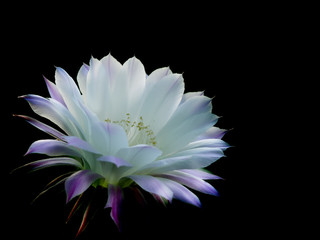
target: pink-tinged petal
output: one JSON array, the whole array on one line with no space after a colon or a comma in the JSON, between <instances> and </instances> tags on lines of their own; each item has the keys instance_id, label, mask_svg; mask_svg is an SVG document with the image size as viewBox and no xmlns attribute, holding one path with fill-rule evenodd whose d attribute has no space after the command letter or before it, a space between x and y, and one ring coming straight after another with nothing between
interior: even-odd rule
<instances>
[{"instance_id":1,"label":"pink-tinged petal","mask_svg":"<svg viewBox=\"0 0 320 240\"><path fill-rule=\"evenodd\" d=\"M183 169L178 171L182 172L187 173L196 177L200 178L204 180L220 180L224 179L220 177L211 173L206 170L202 169Z\"/></svg>"},{"instance_id":2,"label":"pink-tinged petal","mask_svg":"<svg viewBox=\"0 0 320 240\"><path fill-rule=\"evenodd\" d=\"M62 129L69 135L80 135L82 134L78 123L65 106L64 106L59 102L54 99L47 99L37 95L30 94L20 97L27 100L33 111L39 115L48 119L59 126Z\"/></svg>"},{"instance_id":3,"label":"pink-tinged petal","mask_svg":"<svg viewBox=\"0 0 320 240\"><path fill-rule=\"evenodd\" d=\"M123 159L122 158L118 158L114 156L102 156L97 159L99 161L112 163L118 167L118 168L124 166L128 166L128 167L132 166L132 165Z\"/></svg>"},{"instance_id":4,"label":"pink-tinged petal","mask_svg":"<svg viewBox=\"0 0 320 240\"><path fill-rule=\"evenodd\" d=\"M212 195L218 196L218 193L216 189L208 183L199 178L196 177L190 174L176 171L176 172L168 174L160 174L159 176L163 178L169 179L184 185L188 187L198 191L204 193Z\"/></svg>"},{"instance_id":5,"label":"pink-tinged petal","mask_svg":"<svg viewBox=\"0 0 320 240\"><path fill-rule=\"evenodd\" d=\"M82 166L80 162L74 159L65 157L60 157L62 158L52 158L35 161L27 164L23 166L30 166L34 167L34 169L44 168L47 167L63 165L69 165L81 168Z\"/></svg>"},{"instance_id":6,"label":"pink-tinged petal","mask_svg":"<svg viewBox=\"0 0 320 240\"><path fill-rule=\"evenodd\" d=\"M141 188L148 192L156 194L170 201L171 201L173 196L173 192L161 181L158 178L147 175L133 175L128 177L129 178L136 182Z\"/></svg>"},{"instance_id":7,"label":"pink-tinged petal","mask_svg":"<svg viewBox=\"0 0 320 240\"><path fill-rule=\"evenodd\" d=\"M158 178L159 180L160 181L164 183L173 193L173 198L178 199L184 202L194 205L198 207L201 207L201 204L199 198L193 193L188 189L182 185L174 181L168 179L162 178Z\"/></svg>"},{"instance_id":8,"label":"pink-tinged petal","mask_svg":"<svg viewBox=\"0 0 320 240\"><path fill-rule=\"evenodd\" d=\"M106 205L105 208L112 208L110 213L111 217L117 226L120 231L120 214L122 198L122 189L119 187L109 184L108 187L108 200Z\"/></svg>"},{"instance_id":9,"label":"pink-tinged petal","mask_svg":"<svg viewBox=\"0 0 320 240\"><path fill-rule=\"evenodd\" d=\"M70 200L86 191L91 185L94 182L98 179L103 178L102 176L89 170L81 170L71 175L65 182L65 188L67 195L67 202L71 201Z\"/></svg>"},{"instance_id":10,"label":"pink-tinged petal","mask_svg":"<svg viewBox=\"0 0 320 240\"><path fill-rule=\"evenodd\" d=\"M81 157L80 153L70 147L67 143L61 141L49 139L47 140L39 140L32 143L27 152L25 155L33 153L44 154L48 155L49 156L68 156Z\"/></svg>"},{"instance_id":11,"label":"pink-tinged petal","mask_svg":"<svg viewBox=\"0 0 320 240\"><path fill-rule=\"evenodd\" d=\"M21 115L14 115L14 116L20 117L24 119L29 123L35 127L48 134L56 138L61 139L61 138L66 135L57 130L33 118L27 116Z\"/></svg>"},{"instance_id":12,"label":"pink-tinged petal","mask_svg":"<svg viewBox=\"0 0 320 240\"><path fill-rule=\"evenodd\" d=\"M66 136L62 138L68 143L68 145L75 147L76 148L77 148L90 152L98 154L100 154L94 147L87 142L83 140L82 139L75 136Z\"/></svg>"},{"instance_id":13,"label":"pink-tinged petal","mask_svg":"<svg viewBox=\"0 0 320 240\"><path fill-rule=\"evenodd\" d=\"M48 79L44 77L45 82L47 86L49 93L51 97L52 98L56 100L66 107L67 107L60 93L55 84L48 80Z\"/></svg>"}]
</instances>

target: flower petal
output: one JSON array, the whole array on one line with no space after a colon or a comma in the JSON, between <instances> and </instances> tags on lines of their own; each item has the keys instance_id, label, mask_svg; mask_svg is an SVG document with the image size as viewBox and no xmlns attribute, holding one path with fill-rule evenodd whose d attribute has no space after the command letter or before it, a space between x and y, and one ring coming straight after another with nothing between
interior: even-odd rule
<instances>
[{"instance_id":1,"label":"flower petal","mask_svg":"<svg viewBox=\"0 0 320 240\"><path fill-rule=\"evenodd\" d=\"M183 96L179 105L183 104L184 102L191 98L199 96L203 96L204 92L203 91L201 92L190 92L183 94Z\"/></svg>"},{"instance_id":2,"label":"flower petal","mask_svg":"<svg viewBox=\"0 0 320 240\"><path fill-rule=\"evenodd\" d=\"M102 123L102 124L104 132L105 132L106 136L103 143L105 148L104 155L115 155L115 154L119 149L128 147L128 141L126 133L123 128L119 125L111 123L105 122Z\"/></svg>"},{"instance_id":3,"label":"flower petal","mask_svg":"<svg viewBox=\"0 0 320 240\"><path fill-rule=\"evenodd\" d=\"M129 59L123 64L123 68L126 69L128 78L128 90L129 88L128 95L128 107L129 111L131 114L135 114L138 110L140 106L141 101L140 101L145 87L146 79L146 75L144 67L140 60L135 57Z\"/></svg>"},{"instance_id":4,"label":"flower petal","mask_svg":"<svg viewBox=\"0 0 320 240\"><path fill-rule=\"evenodd\" d=\"M204 133L197 137L197 140L208 139L220 139L225 135L228 130L217 128L219 127L212 127L210 128Z\"/></svg>"},{"instance_id":5,"label":"flower petal","mask_svg":"<svg viewBox=\"0 0 320 240\"><path fill-rule=\"evenodd\" d=\"M27 100L33 111L39 115L48 119L57 125L62 129L69 135L74 135L78 136L82 134L80 127L75 119L65 107L59 102L54 99L46 99L40 96L31 94L21 97Z\"/></svg>"},{"instance_id":6,"label":"flower petal","mask_svg":"<svg viewBox=\"0 0 320 240\"><path fill-rule=\"evenodd\" d=\"M75 136L66 136L62 138L68 143L68 145L84 150L90 152L98 154L102 154L96 150L92 145L82 139Z\"/></svg>"},{"instance_id":7,"label":"flower petal","mask_svg":"<svg viewBox=\"0 0 320 240\"><path fill-rule=\"evenodd\" d=\"M193 193L188 189L180 184L174 181L168 179L162 178L158 178L158 180L159 180L165 184L173 193L173 198L175 198L187 203L197 206L197 207L201 207L201 204L199 198Z\"/></svg>"},{"instance_id":8,"label":"flower petal","mask_svg":"<svg viewBox=\"0 0 320 240\"><path fill-rule=\"evenodd\" d=\"M47 167L62 165L71 165L80 168L82 167L81 163L73 158L62 157L60 158L52 158L40 160L35 161L27 164L23 166L33 166L35 170L36 169Z\"/></svg>"},{"instance_id":9,"label":"flower petal","mask_svg":"<svg viewBox=\"0 0 320 240\"><path fill-rule=\"evenodd\" d=\"M65 182L65 188L67 195L67 202L68 202L75 197L81 194L88 189L93 182L100 178L102 178L102 176L89 170L81 170L71 175Z\"/></svg>"},{"instance_id":10,"label":"flower petal","mask_svg":"<svg viewBox=\"0 0 320 240\"><path fill-rule=\"evenodd\" d=\"M155 70L147 77L146 82L148 88L150 89L154 87L154 83L155 84L163 78L168 75L171 75L172 73L172 72L169 67L163 67L165 68L160 68Z\"/></svg>"},{"instance_id":11,"label":"flower petal","mask_svg":"<svg viewBox=\"0 0 320 240\"><path fill-rule=\"evenodd\" d=\"M107 111L110 111L111 103L112 99L110 98L111 92L111 81L105 67L103 66L102 62L94 58L91 58L90 63L90 68L87 77L86 94L85 99L86 97L86 103L89 109L96 113L98 117L102 121L106 119Z\"/></svg>"},{"instance_id":12,"label":"flower petal","mask_svg":"<svg viewBox=\"0 0 320 240\"><path fill-rule=\"evenodd\" d=\"M211 99L203 96L196 96L191 98L190 98L180 105L173 115L167 123L159 132L157 135L157 142L160 149L165 149L165 154L169 154L174 152L181 148L193 140L199 135L206 131L209 128L217 121L218 117L210 112L212 111Z\"/></svg>"},{"instance_id":13,"label":"flower petal","mask_svg":"<svg viewBox=\"0 0 320 240\"><path fill-rule=\"evenodd\" d=\"M153 174L164 173L175 170L181 169L198 168L199 163L193 159L192 160L192 156L179 156L181 157L176 157L163 159L152 162L151 163L146 165L137 172L140 174L145 174L143 173Z\"/></svg>"},{"instance_id":14,"label":"flower petal","mask_svg":"<svg viewBox=\"0 0 320 240\"><path fill-rule=\"evenodd\" d=\"M19 117L20 117L24 119L29 123L35 127L39 129L56 138L60 139L65 135L59 131L43 123L33 118L27 116L21 115L13 115Z\"/></svg>"},{"instance_id":15,"label":"flower petal","mask_svg":"<svg viewBox=\"0 0 320 240\"><path fill-rule=\"evenodd\" d=\"M223 150L219 148L205 147L201 147L199 148L193 148L181 151L172 155L172 156L176 157L177 156L188 156L188 155L192 156L196 159L199 156L211 158L215 158L215 160L217 160L222 157L224 156Z\"/></svg>"},{"instance_id":16,"label":"flower petal","mask_svg":"<svg viewBox=\"0 0 320 240\"><path fill-rule=\"evenodd\" d=\"M70 156L79 157L81 156L79 152L78 152L67 144L67 143L61 141L49 139L50 140L39 140L32 143L27 152L25 155L31 154L32 153L45 154L49 156Z\"/></svg>"},{"instance_id":17,"label":"flower petal","mask_svg":"<svg viewBox=\"0 0 320 240\"><path fill-rule=\"evenodd\" d=\"M50 81L46 78L44 77L45 82L47 86L49 93L51 97L52 98L56 100L66 107L65 103L58 89L55 84Z\"/></svg>"},{"instance_id":18,"label":"flower petal","mask_svg":"<svg viewBox=\"0 0 320 240\"><path fill-rule=\"evenodd\" d=\"M110 184L108 186L108 200L106 205L105 208L112 208L110 213L111 217L119 229L120 229L120 222L119 220L121 207L122 197L122 192L121 188Z\"/></svg>"},{"instance_id":19,"label":"flower petal","mask_svg":"<svg viewBox=\"0 0 320 240\"><path fill-rule=\"evenodd\" d=\"M170 201L171 201L173 196L173 192L168 188L168 186L158 179L158 178L146 175L132 175L127 177L129 178L136 182L140 187L146 191L159 195Z\"/></svg>"},{"instance_id":20,"label":"flower petal","mask_svg":"<svg viewBox=\"0 0 320 240\"><path fill-rule=\"evenodd\" d=\"M85 106L79 90L72 78L61 68L57 67L55 73L56 85L64 100L70 112L77 120L80 125L84 131L90 128L90 121L93 116L91 112L87 110Z\"/></svg>"},{"instance_id":21,"label":"flower petal","mask_svg":"<svg viewBox=\"0 0 320 240\"><path fill-rule=\"evenodd\" d=\"M190 143L183 148L183 150L198 148L208 147L213 148L219 148L224 150L228 148L229 146L226 142L220 139L202 139Z\"/></svg>"},{"instance_id":22,"label":"flower petal","mask_svg":"<svg viewBox=\"0 0 320 240\"><path fill-rule=\"evenodd\" d=\"M117 156L126 160L136 169L138 169L143 166L147 165L149 163L154 161L157 157L161 155L162 152L157 148L149 145L140 144L142 145L131 146L133 147L124 148L120 149L118 153L116 154Z\"/></svg>"},{"instance_id":23,"label":"flower petal","mask_svg":"<svg viewBox=\"0 0 320 240\"><path fill-rule=\"evenodd\" d=\"M208 170L200 169L183 169L178 171L182 172L187 173L196 177L201 178L199 179L210 180L215 180L219 179L221 180L222 178L207 171Z\"/></svg>"},{"instance_id":24,"label":"flower petal","mask_svg":"<svg viewBox=\"0 0 320 240\"><path fill-rule=\"evenodd\" d=\"M119 72L122 68L122 64L117 61L111 54L108 54L107 56L101 59L101 62L105 69L107 74L108 78L109 79L111 88L113 87L115 83L115 79Z\"/></svg>"},{"instance_id":25,"label":"flower petal","mask_svg":"<svg viewBox=\"0 0 320 240\"><path fill-rule=\"evenodd\" d=\"M113 156L102 156L96 159L99 161L113 163L115 165L119 168L119 167L126 166L131 167L132 165L123 159L122 158L118 158Z\"/></svg>"},{"instance_id":26,"label":"flower petal","mask_svg":"<svg viewBox=\"0 0 320 240\"><path fill-rule=\"evenodd\" d=\"M204 193L217 196L219 194L218 193L215 188L208 183L199 178L194 176L190 174L177 171L174 171L174 172L166 174L160 174L159 176L163 178L169 179L184 185L193 189L201 192Z\"/></svg>"},{"instance_id":27,"label":"flower petal","mask_svg":"<svg viewBox=\"0 0 320 240\"><path fill-rule=\"evenodd\" d=\"M86 95L86 87L87 77L89 69L89 66L85 64L83 64L80 69L77 75L77 81L82 94L85 95Z\"/></svg>"},{"instance_id":28,"label":"flower petal","mask_svg":"<svg viewBox=\"0 0 320 240\"><path fill-rule=\"evenodd\" d=\"M184 83L183 78L181 74L171 74L164 77L160 80L152 84L147 84L144 98L143 103L141 110L141 114L146 124L144 125L152 125L152 129L155 134L158 132L169 119L177 108L182 98L184 90Z\"/></svg>"}]
</instances>

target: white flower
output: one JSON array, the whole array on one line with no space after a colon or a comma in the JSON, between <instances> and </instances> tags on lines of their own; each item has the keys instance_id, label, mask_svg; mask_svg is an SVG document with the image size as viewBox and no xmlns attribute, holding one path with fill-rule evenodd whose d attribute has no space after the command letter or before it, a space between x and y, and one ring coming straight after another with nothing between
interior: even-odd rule
<instances>
[{"instance_id":1,"label":"white flower","mask_svg":"<svg viewBox=\"0 0 320 240\"><path fill-rule=\"evenodd\" d=\"M200 200L189 188L208 194L217 195L216 189L204 180L220 178L202 169L219 159L228 145L221 139L226 131L213 126L219 118L212 113L211 99L198 92L184 93L184 80L181 74L172 73L169 68L159 68L147 76L143 64L135 57L128 60L122 65L109 54L100 61L92 57L89 65L84 64L80 69L77 76L78 87L71 77L61 68L56 68L54 84L45 78L50 98L33 95L23 96L29 103L35 113L50 120L62 130L58 130L30 117L19 115L36 127L52 136L53 138L34 142L26 154L35 153L45 154L51 157L28 164L36 168L40 168L58 165L73 165L77 170L65 179L65 188L68 201L80 195L92 185L99 185L108 189L108 199L105 206L112 208L111 217L119 227L119 207L122 196L122 189L129 186L138 186L160 199L171 200L175 198L200 207Z\"/></svg>"}]
</instances>

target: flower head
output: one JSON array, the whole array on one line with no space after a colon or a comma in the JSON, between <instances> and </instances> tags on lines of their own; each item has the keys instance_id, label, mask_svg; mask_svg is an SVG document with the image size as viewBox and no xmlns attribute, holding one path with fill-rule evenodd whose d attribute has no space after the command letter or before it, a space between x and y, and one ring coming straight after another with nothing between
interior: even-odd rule
<instances>
[{"instance_id":1,"label":"flower head","mask_svg":"<svg viewBox=\"0 0 320 240\"><path fill-rule=\"evenodd\" d=\"M77 84L62 68L56 67L55 83L45 79L50 98L30 94L22 97L28 102L35 113L50 120L59 130L33 118L20 115L37 128L52 136L48 139L35 141L28 150L26 154L35 153L44 154L50 157L30 163L35 169L60 165L72 165L76 170L63 179L68 202L84 193L90 186L108 188L108 197L105 207L111 209L111 217L119 227L119 209L122 196L122 189L128 187L139 187L152 194L158 199L170 201L174 198L200 207L200 200L190 189L217 196L217 190L204 180L220 178L202 169L224 156L223 151L229 146L221 139L226 131L213 126L219 118L212 113L211 99L198 92L184 93L183 75L174 73L168 68L160 68L147 75L142 63L134 57L121 64L109 54L100 60L91 57L89 65L84 64L80 69L77 76Z\"/></svg>"}]
</instances>

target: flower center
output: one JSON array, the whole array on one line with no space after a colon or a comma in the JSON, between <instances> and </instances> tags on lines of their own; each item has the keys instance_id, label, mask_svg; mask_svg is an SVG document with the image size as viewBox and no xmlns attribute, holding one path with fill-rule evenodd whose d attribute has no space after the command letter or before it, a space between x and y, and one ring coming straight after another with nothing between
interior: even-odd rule
<instances>
[{"instance_id":1,"label":"flower center","mask_svg":"<svg viewBox=\"0 0 320 240\"><path fill-rule=\"evenodd\" d=\"M104 121L111 123L117 124L123 127L128 137L129 146L132 146L140 144L146 144L155 146L157 142L156 143L156 138L152 130L149 125L146 126L144 125L142 116L140 116L139 121L131 121L129 112L126 114L127 118L119 121L111 121L111 119L107 119Z\"/></svg>"}]
</instances>

